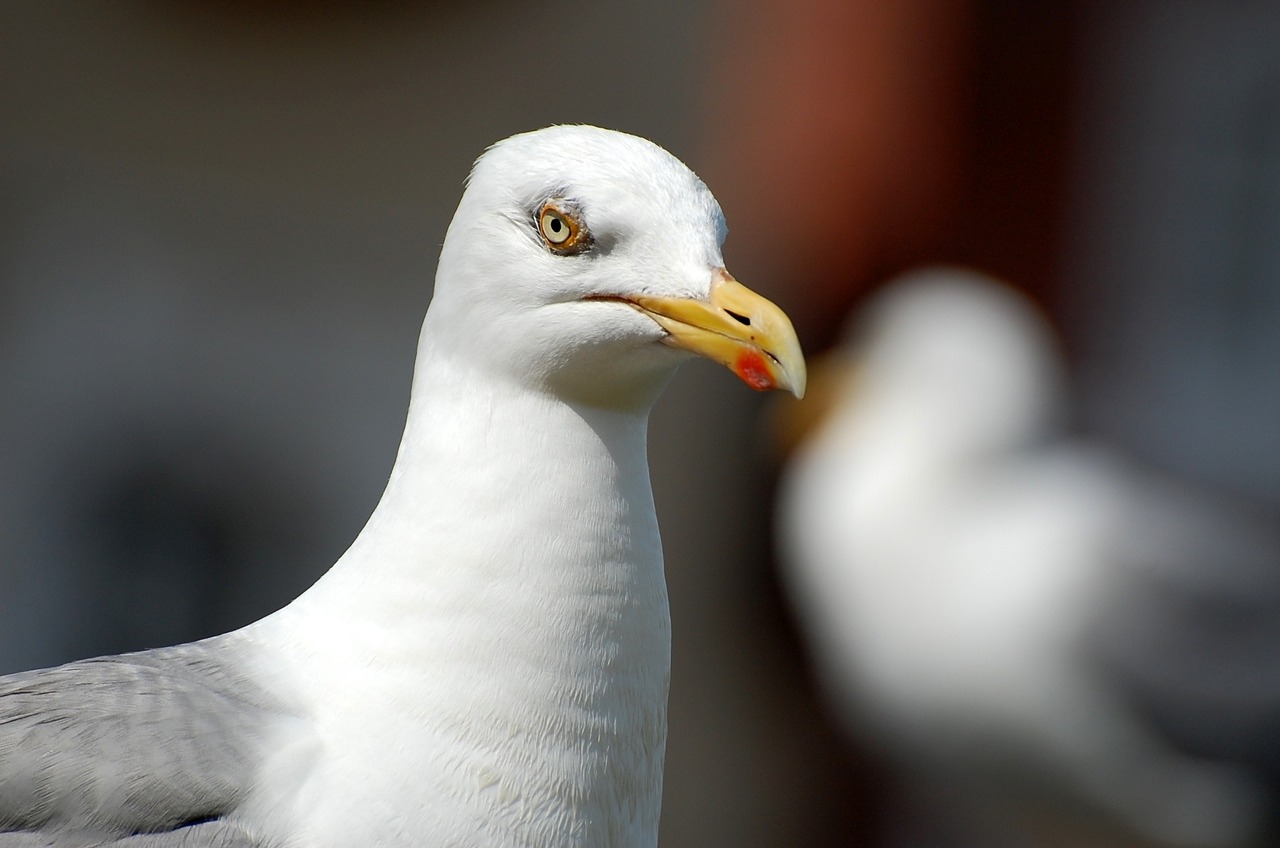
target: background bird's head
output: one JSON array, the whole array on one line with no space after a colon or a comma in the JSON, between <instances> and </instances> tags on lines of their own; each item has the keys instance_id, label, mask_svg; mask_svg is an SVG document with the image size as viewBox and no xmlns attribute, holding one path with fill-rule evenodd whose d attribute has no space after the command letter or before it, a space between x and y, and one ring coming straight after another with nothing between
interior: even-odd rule
<instances>
[{"instance_id":1,"label":"background bird's head","mask_svg":"<svg viewBox=\"0 0 1280 848\"><path fill-rule=\"evenodd\" d=\"M958 268L936 268L916 272L890 283L857 318L845 347L837 356L854 362L853 375L839 401L844 411L869 426L914 443L914 450L963 457L1015 449L1041 438L1057 424L1063 379L1055 341L1046 322L1027 299L994 279Z\"/></svg>"}]
</instances>

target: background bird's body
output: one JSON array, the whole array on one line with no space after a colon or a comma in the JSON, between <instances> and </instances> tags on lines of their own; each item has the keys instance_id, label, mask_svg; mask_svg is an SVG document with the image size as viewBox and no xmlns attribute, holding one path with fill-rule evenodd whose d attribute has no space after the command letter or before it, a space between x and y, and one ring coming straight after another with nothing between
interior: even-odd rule
<instances>
[{"instance_id":1,"label":"background bird's body","mask_svg":"<svg viewBox=\"0 0 1280 848\"><path fill-rule=\"evenodd\" d=\"M1209 627L1185 614L1204 607L1208 589L1251 580L1270 595L1236 598L1237 611L1276 601L1280 564L1264 535L1192 498L1177 498L1170 487L1089 443L1068 441L1056 414L1062 398L1050 339L1037 318L1014 295L970 275L940 271L897 283L872 309L856 380L787 472L780 515L789 580L826 684L860 740L897 763L916 786L986 834L1033 834L1051 844L1087 844L1099 838L1128 844L1237 845L1262 827L1266 776L1209 747L1194 750L1150 709L1162 702L1192 726L1228 728L1233 714L1220 706L1189 715L1166 678L1153 684L1152 663L1163 656L1174 680L1191 680L1185 654L1205 651L1229 638L1229 626ZM1229 664L1280 647L1280 639L1248 645L1239 639L1218 657ZM1274 676L1258 682L1253 704L1280 693ZM1253 564L1238 556L1241 546L1255 556ZM1273 709L1268 733L1280 731Z\"/></svg>"}]
</instances>

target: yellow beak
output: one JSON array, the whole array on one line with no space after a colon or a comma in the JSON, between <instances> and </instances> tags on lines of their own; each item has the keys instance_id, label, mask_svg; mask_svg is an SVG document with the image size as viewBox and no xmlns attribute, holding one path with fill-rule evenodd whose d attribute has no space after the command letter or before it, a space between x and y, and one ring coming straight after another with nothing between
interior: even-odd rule
<instances>
[{"instance_id":1,"label":"yellow beak","mask_svg":"<svg viewBox=\"0 0 1280 848\"><path fill-rule=\"evenodd\" d=\"M627 302L649 316L668 332L666 343L699 354L728 367L751 387L758 390L781 389L789 391L797 398L803 397L806 385L806 366L794 328L785 313L773 303L739 283L723 269L717 269L707 301L642 295L628 297Z\"/></svg>"}]
</instances>

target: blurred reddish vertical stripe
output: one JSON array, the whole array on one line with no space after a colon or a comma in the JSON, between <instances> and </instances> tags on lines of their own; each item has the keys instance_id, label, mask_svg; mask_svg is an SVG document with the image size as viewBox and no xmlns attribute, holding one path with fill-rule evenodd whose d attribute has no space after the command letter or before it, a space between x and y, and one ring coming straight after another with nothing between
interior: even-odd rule
<instances>
[{"instance_id":1,"label":"blurred reddish vertical stripe","mask_svg":"<svg viewBox=\"0 0 1280 848\"><path fill-rule=\"evenodd\" d=\"M786 303L812 350L829 344L848 308L867 288L911 266L937 262L965 263L1010 279L1044 301L1052 299L1063 206L1062 187L1069 133L1065 126L1071 38L1071 3L1027 4L965 0L720 0L716 6L719 34L711 49L704 172L734 224L728 253L736 273Z\"/></svg>"}]
</instances>

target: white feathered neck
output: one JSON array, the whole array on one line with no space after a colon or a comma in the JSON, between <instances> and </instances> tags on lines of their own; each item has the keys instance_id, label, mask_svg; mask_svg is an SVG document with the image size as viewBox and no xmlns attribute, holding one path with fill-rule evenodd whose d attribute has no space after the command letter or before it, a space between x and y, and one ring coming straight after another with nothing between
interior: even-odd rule
<instances>
[{"instance_id":1,"label":"white feathered neck","mask_svg":"<svg viewBox=\"0 0 1280 848\"><path fill-rule=\"evenodd\" d=\"M308 776L295 810L285 810L282 832L304 829L335 844L394 844L394 830L413 830L412 822L362 822L371 806L414 811L446 845L651 845L656 842L669 679L670 626L660 544L646 462L646 413L581 409L511 383L478 380L448 359L419 362L410 418L386 493L362 534L328 574L291 606L262 623L262 636L287 654L291 685L315 706L314 729L302 728L288 770L305 769ZM363 677L360 687L335 685Z\"/></svg>"}]
</instances>

